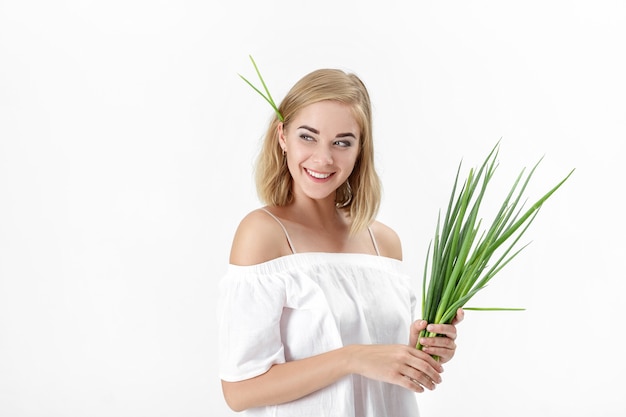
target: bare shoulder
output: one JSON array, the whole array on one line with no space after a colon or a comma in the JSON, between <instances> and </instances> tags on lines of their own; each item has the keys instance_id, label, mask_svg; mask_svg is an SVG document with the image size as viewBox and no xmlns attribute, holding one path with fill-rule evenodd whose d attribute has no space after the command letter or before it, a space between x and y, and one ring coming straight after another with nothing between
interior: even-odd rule
<instances>
[{"instance_id":1,"label":"bare shoulder","mask_svg":"<svg viewBox=\"0 0 626 417\"><path fill-rule=\"evenodd\" d=\"M390 227L378 221L376 221L370 226L377 242L381 256L402 260L402 250L401 241L397 233Z\"/></svg>"},{"instance_id":2,"label":"bare shoulder","mask_svg":"<svg viewBox=\"0 0 626 417\"><path fill-rule=\"evenodd\" d=\"M240 223L236 231L231 248L230 259L230 264L245 266L259 264L291 253L290 249L283 230L279 223L267 213L260 209L251 212L244 217Z\"/></svg>"}]
</instances>

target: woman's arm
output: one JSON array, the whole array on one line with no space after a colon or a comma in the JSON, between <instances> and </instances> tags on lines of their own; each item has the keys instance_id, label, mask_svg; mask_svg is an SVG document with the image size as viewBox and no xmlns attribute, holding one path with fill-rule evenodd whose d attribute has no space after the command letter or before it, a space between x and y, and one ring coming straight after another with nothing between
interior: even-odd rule
<instances>
[{"instance_id":1,"label":"woman's arm","mask_svg":"<svg viewBox=\"0 0 626 417\"><path fill-rule=\"evenodd\" d=\"M222 381L222 388L225 399L230 408L236 411L242 411L249 408L283 403L300 398L329 385L348 374L349 364L349 350L343 348L305 359L274 365L265 373L253 378L236 382Z\"/></svg>"},{"instance_id":2,"label":"woman's arm","mask_svg":"<svg viewBox=\"0 0 626 417\"><path fill-rule=\"evenodd\" d=\"M350 374L359 374L369 378L395 384L416 392L423 392L424 388L432 390L441 380L440 374L444 369L431 356L408 345L351 345L305 359L274 365L265 373L250 379L237 382L222 381L222 387L225 399L230 408L237 412L250 408L283 403L296 400L327 386Z\"/></svg>"}]
</instances>

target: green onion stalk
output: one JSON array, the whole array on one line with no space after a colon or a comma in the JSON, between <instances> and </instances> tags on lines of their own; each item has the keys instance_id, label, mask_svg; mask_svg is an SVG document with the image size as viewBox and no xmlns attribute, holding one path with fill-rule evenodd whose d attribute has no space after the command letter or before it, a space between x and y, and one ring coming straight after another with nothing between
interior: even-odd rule
<instances>
[{"instance_id":1,"label":"green onion stalk","mask_svg":"<svg viewBox=\"0 0 626 417\"><path fill-rule=\"evenodd\" d=\"M429 245L423 274L422 293L422 318L432 324L450 324L456 315L457 310L462 307L468 310L524 310L519 308L468 308L464 306L478 291L482 290L495 275L525 248L528 244L518 247L519 240L536 217L541 206L572 174L573 170L529 208L524 211L522 197L541 159L535 165L528 174L524 175L525 169L520 172L489 227L481 230L482 220L479 216L479 210L487 189L496 169L499 146L498 142L478 169L472 168L463 183L459 184L461 164L458 169L445 216L442 220L440 211L438 218L434 238ZM423 330L419 336L416 348L423 349L419 341L423 337L434 337L438 334Z\"/></svg>"}]
</instances>

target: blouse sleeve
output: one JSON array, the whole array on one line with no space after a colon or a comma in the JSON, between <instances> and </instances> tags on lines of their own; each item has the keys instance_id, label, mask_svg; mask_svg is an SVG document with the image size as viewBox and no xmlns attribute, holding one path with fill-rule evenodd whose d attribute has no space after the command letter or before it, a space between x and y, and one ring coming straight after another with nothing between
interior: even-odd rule
<instances>
[{"instance_id":1,"label":"blouse sleeve","mask_svg":"<svg viewBox=\"0 0 626 417\"><path fill-rule=\"evenodd\" d=\"M231 265L228 274L221 280L217 314L219 334L220 378L225 381L240 381L264 374L272 365L286 362L280 331L280 322L285 300L285 291L283 282L278 277L241 272L247 267L236 267Z\"/></svg>"}]
</instances>

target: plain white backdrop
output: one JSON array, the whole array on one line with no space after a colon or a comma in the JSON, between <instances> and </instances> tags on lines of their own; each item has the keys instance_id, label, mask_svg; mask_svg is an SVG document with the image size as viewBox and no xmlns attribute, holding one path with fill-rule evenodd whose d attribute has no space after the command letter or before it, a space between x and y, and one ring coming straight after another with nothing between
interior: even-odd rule
<instances>
[{"instance_id":1,"label":"plain white backdrop","mask_svg":"<svg viewBox=\"0 0 626 417\"><path fill-rule=\"evenodd\" d=\"M373 100L377 166L385 187L379 219L396 229L403 241L405 261L420 294L421 273L439 209L445 206L458 163L471 168L501 139L500 165L490 193L496 205L519 171L544 157L527 193L532 201L576 167L572 178L546 203L526 237L531 243L472 304L527 307L524 313L469 313L459 329L458 352L437 390L419 396L422 416L624 416L623 289L624 228L623 203L626 127L626 5L620 1L285 1L116 0L16 1L0 1L0 415L9 417L174 416L230 416L219 386L215 313L218 281L226 269L231 238L241 217L259 205L253 185L252 166L272 109L237 77L237 72L256 79L247 55L254 55L277 102L304 73L326 66L357 72L369 88Z\"/></svg>"}]
</instances>

